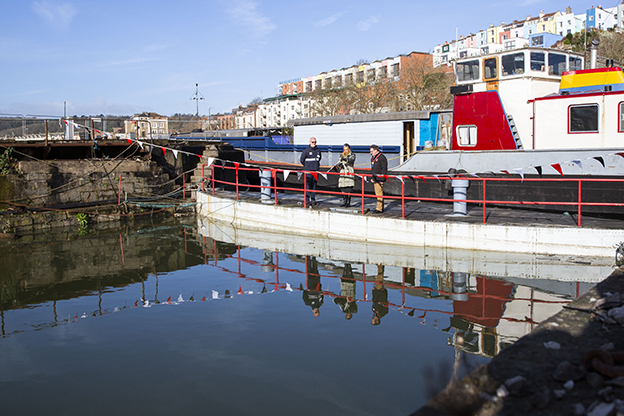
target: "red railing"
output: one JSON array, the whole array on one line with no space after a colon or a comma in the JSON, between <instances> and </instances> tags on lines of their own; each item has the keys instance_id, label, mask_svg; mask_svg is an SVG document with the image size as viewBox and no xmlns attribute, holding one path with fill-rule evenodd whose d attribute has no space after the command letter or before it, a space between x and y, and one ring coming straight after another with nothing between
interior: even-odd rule
<instances>
[{"instance_id":1,"label":"red railing","mask_svg":"<svg viewBox=\"0 0 624 416\"><path fill-rule=\"evenodd\" d=\"M269 168L264 169L249 167L241 167L238 163L233 166L220 166L210 165L211 171L211 177L206 179L205 170L206 164L202 164L202 191L205 191L205 182L209 179L213 196L217 184L235 186L237 201L239 197L239 187L262 189L270 189L273 193L276 205L278 201L277 192L303 192L303 206L307 207L307 197L310 192L319 194L343 196L348 195L361 198L361 215L365 214L365 198L401 201L402 218L405 218L405 202L410 201L441 202L450 203L458 202L482 205L483 215L483 225L487 222L486 210L488 205L531 206L565 206L576 207L577 215L577 226L581 228L581 215L582 207L624 207L624 203L614 202L582 202L582 184L591 182L604 183L615 182L624 183L624 179L606 178L602 179L594 178L489 178L458 176L448 177L417 175L386 175L387 180L397 180L401 182L401 196L387 195L379 196L369 193L365 193L365 185L372 180L372 174L356 173L352 175L361 178L361 189L359 193L347 193L317 189L313 191L308 190L305 178L305 174L320 175L342 175L337 172L313 172L298 170L288 170L292 174L296 174L303 179L303 188L295 187L277 186L276 175L278 171L284 173L285 169ZM545 182L578 183L577 200L573 202L569 201L553 201L487 200L487 184L493 182ZM405 181L408 177L425 183L429 180L446 181L463 180L482 183L482 199L468 199L440 198L405 195ZM270 169L271 173L272 185L268 186L249 184L240 184L239 177L239 171L257 172ZM215 179L214 169L235 170L235 182L230 182L220 179Z\"/></svg>"}]
</instances>

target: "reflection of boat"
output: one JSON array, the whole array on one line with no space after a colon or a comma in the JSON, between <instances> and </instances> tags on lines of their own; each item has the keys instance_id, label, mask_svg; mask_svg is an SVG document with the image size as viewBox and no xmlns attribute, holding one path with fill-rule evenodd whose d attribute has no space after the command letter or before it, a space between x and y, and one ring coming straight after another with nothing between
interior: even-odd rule
<instances>
[{"instance_id":1,"label":"reflection of boat","mask_svg":"<svg viewBox=\"0 0 624 416\"><path fill-rule=\"evenodd\" d=\"M204 221L198 216L198 231L200 235L240 246L255 247L275 254L276 259L271 258L271 265L276 281L285 282L283 277L278 278L280 272L279 253L297 253L298 262L305 263L305 256L317 256L323 280L329 276L338 279L345 264L351 263L355 280L365 287L376 281L377 264L384 264L383 283L390 292L389 300L391 309L405 313L437 327L455 328L455 333L463 335L462 345L455 346L468 353L492 357L523 335L531 331L538 323L559 311L562 307L608 275L611 269L608 265L582 265L569 260L526 255L513 255L502 253L482 253L460 250L391 246L315 238L304 238L252 230L239 230L226 223ZM361 293L357 302L368 302ZM338 293L326 292L325 296L338 296ZM428 303L432 300L440 300L448 302ZM456 343L452 336L448 342ZM584 283L574 280L577 276ZM267 286L274 283L268 279Z\"/></svg>"},{"instance_id":2,"label":"reflection of boat","mask_svg":"<svg viewBox=\"0 0 624 416\"><path fill-rule=\"evenodd\" d=\"M454 249L429 246L409 246L393 245L315 237L281 234L273 230L265 231L254 229L237 229L227 222L212 220L204 216L198 215L198 232L203 236L230 243L254 247L265 250L315 256L331 260L402 267L410 267L421 270L442 270L506 278L511 277L526 279L546 279L560 281L579 281L593 283L600 281L612 272L612 259L602 257L582 260L572 256L551 256L536 254ZM400 282L400 276L395 279Z\"/></svg>"}]
</instances>

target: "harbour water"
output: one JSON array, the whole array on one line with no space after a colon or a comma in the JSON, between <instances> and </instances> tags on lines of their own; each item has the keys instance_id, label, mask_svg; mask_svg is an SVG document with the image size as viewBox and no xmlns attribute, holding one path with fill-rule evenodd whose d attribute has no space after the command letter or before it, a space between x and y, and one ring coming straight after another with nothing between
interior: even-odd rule
<instances>
[{"instance_id":1,"label":"harbour water","mask_svg":"<svg viewBox=\"0 0 624 416\"><path fill-rule=\"evenodd\" d=\"M532 277L475 273L450 260L445 270L436 264L429 269L416 267L412 257L424 255L415 249L411 256L398 249L316 240L282 241L271 249L267 243L279 237L192 223L155 223L78 235L74 231L25 237L4 246L0 255L0 398L3 415L63 414L68 415L100 414L331 415L406 415L422 406L454 376L459 377L490 358L599 281L601 269L592 264L554 259L551 265L537 259ZM356 253L383 253L360 261ZM223 235L215 239L215 228Z\"/></svg>"}]
</instances>

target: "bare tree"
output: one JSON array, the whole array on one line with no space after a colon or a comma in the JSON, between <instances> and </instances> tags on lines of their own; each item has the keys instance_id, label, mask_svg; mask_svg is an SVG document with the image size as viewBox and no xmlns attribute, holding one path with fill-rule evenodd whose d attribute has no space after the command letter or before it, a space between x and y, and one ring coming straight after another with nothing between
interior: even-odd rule
<instances>
[{"instance_id":1,"label":"bare tree","mask_svg":"<svg viewBox=\"0 0 624 416\"><path fill-rule=\"evenodd\" d=\"M395 85L394 111L417 111L429 109L444 108L450 108L452 104L452 96L449 92L453 82L452 71L445 66L433 67L431 55L417 55L407 60L401 69L400 79Z\"/></svg>"},{"instance_id":2,"label":"bare tree","mask_svg":"<svg viewBox=\"0 0 624 416\"><path fill-rule=\"evenodd\" d=\"M393 94L393 86L387 76L375 76L369 77L359 83L350 85L346 88L348 108L354 110L359 113L378 113L386 109L391 105Z\"/></svg>"},{"instance_id":3,"label":"bare tree","mask_svg":"<svg viewBox=\"0 0 624 416\"><path fill-rule=\"evenodd\" d=\"M334 116L343 113L347 102L346 96L347 92L343 89L331 88L333 89L326 89L318 88L310 94L311 102L310 100L311 115L318 117L323 117Z\"/></svg>"}]
</instances>

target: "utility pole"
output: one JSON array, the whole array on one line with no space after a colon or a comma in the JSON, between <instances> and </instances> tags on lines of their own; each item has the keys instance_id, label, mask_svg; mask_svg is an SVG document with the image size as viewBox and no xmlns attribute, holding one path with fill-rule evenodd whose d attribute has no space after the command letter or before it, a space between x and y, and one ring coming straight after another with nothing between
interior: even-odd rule
<instances>
[{"instance_id":1,"label":"utility pole","mask_svg":"<svg viewBox=\"0 0 624 416\"><path fill-rule=\"evenodd\" d=\"M195 93L191 98L191 100L195 100L196 102L196 116L199 117L199 108L198 110L200 100L204 100L204 98L198 90L198 85L196 82L196 89Z\"/></svg>"}]
</instances>

